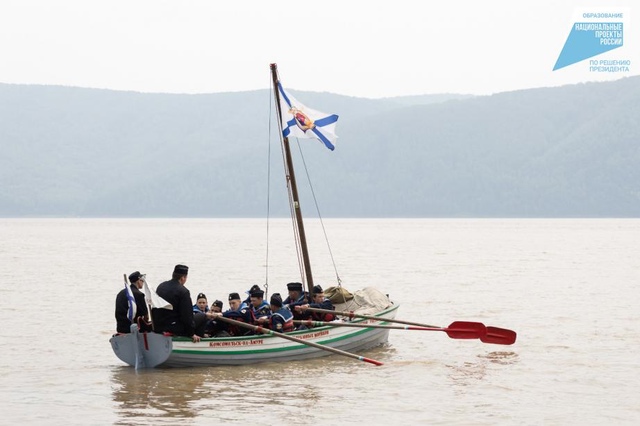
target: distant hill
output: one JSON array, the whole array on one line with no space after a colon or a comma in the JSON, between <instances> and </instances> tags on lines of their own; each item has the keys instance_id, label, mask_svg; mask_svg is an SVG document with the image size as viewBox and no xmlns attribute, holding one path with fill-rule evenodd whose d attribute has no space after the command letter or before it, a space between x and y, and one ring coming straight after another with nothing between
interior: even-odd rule
<instances>
[{"instance_id":1,"label":"distant hill","mask_svg":"<svg viewBox=\"0 0 640 426\"><path fill-rule=\"evenodd\" d=\"M346 217L640 217L640 76L614 81L518 91L480 97L445 95L367 99L312 92L294 92L301 101L315 109L339 114L337 149L332 153L315 140L299 140L323 216ZM0 84L0 217L62 216L123 217L263 217L267 208L268 154L271 141L271 214L281 216L288 214L280 154L270 90L198 95L148 94L68 87ZM314 209L307 190L303 197L304 214L312 217ZM302 185L307 176L298 158L297 176ZM293 140L294 151L298 156L298 144Z\"/></svg>"}]
</instances>

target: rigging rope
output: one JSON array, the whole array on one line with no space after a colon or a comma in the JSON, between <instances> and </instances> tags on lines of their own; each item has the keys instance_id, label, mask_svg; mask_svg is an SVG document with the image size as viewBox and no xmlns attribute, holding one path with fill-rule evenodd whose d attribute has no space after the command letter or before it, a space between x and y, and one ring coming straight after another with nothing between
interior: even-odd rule
<instances>
[{"instance_id":1,"label":"rigging rope","mask_svg":"<svg viewBox=\"0 0 640 426\"><path fill-rule=\"evenodd\" d=\"M295 217L295 210L293 204L293 195L291 185L291 178L287 171L286 157L285 153L284 142L279 133L279 137L281 148L282 162L285 174L291 218L295 244L299 270L300 274L300 280L304 285L306 282L304 268L304 262L301 250L300 238L299 231ZM276 117L278 123L278 127L280 134L282 131L280 118ZM273 85L271 82L270 85L273 90ZM270 107L270 113L271 111L271 105ZM269 115L271 119L271 113Z\"/></svg>"},{"instance_id":2,"label":"rigging rope","mask_svg":"<svg viewBox=\"0 0 640 426\"><path fill-rule=\"evenodd\" d=\"M291 180L289 175L286 176L287 183L289 202L290 210L290 214L294 236L296 250L301 280L302 284L306 284L304 269L304 262L301 250L300 235L295 216L295 212L293 196L291 185ZM284 158L284 147L283 149L283 156ZM283 158L283 161L287 160ZM285 174L286 172L286 166L285 168Z\"/></svg>"},{"instance_id":3,"label":"rigging rope","mask_svg":"<svg viewBox=\"0 0 640 426\"><path fill-rule=\"evenodd\" d=\"M337 283L341 288L341 280L339 276L334 258L324 224L315 193L311 180L304 156L298 138L296 138L296 142L302 161L309 185L321 226L330 256L336 277Z\"/></svg>"}]
</instances>

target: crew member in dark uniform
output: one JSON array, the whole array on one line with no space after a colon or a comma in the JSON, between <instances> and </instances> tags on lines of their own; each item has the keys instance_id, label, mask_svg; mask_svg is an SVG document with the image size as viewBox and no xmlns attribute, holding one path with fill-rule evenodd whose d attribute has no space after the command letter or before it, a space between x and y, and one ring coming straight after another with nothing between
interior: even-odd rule
<instances>
[{"instance_id":1,"label":"crew member in dark uniform","mask_svg":"<svg viewBox=\"0 0 640 426\"><path fill-rule=\"evenodd\" d=\"M335 308L330 300L325 297L322 287L319 285L315 285L312 290L312 303L300 305L295 307L295 311L305 312L309 307L318 309L329 310L335 310ZM329 313L309 312L308 317L309 318L315 321L320 321L329 322L335 320L335 314Z\"/></svg>"},{"instance_id":2,"label":"crew member in dark uniform","mask_svg":"<svg viewBox=\"0 0 640 426\"><path fill-rule=\"evenodd\" d=\"M304 292L302 284L298 282L287 283L287 287L289 295L283 302L283 306L288 307L294 316L294 320L304 320L309 318L309 314L295 309L296 307L301 305L308 304L308 293Z\"/></svg>"},{"instance_id":3,"label":"crew member in dark uniform","mask_svg":"<svg viewBox=\"0 0 640 426\"><path fill-rule=\"evenodd\" d=\"M200 336L204 334L204 325L206 321L206 314L194 314L192 306L193 305L189 290L185 286L188 276L188 267L180 264L175 266L171 280L161 283L156 290L157 294L171 304L173 308L172 310L164 309L153 309L154 331L162 333L167 332L175 335L191 337L194 343L200 342ZM201 333L196 334L196 328L202 328Z\"/></svg>"},{"instance_id":4,"label":"crew member in dark uniform","mask_svg":"<svg viewBox=\"0 0 640 426\"><path fill-rule=\"evenodd\" d=\"M253 289L250 294L250 305L254 322L255 324L259 318L267 318L271 315L271 311L270 304L264 301L264 291L257 286L254 287L258 287Z\"/></svg>"},{"instance_id":5,"label":"crew member in dark uniform","mask_svg":"<svg viewBox=\"0 0 640 426\"><path fill-rule=\"evenodd\" d=\"M272 313L269 319L269 328L274 331L281 332L288 332L294 330L293 315L289 308L283 306L283 302L279 293L276 293L271 296L270 302Z\"/></svg>"},{"instance_id":6,"label":"crew member in dark uniform","mask_svg":"<svg viewBox=\"0 0 640 426\"><path fill-rule=\"evenodd\" d=\"M208 316L211 320L206 324L210 334L216 337L239 336L251 334L253 332L247 328L241 327L234 324L229 324L223 321L216 321L216 317L220 316L249 324L254 324L254 319L251 308L244 306L244 304L241 300L239 294L234 292L229 294L229 303L230 309L222 313L209 312Z\"/></svg>"},{"instance_id":7,"label":"crew member in dark uniform","mask_svg":"<svg viewBox=\"0 0 640 426\"><path fill-rule=\"evenodd\" d=\"M129 275L130 288L135 300L136 306L136 315L133 321L138 324L139 330L143 332L147 331L151 331L151 327L148 321L148 310L144 294L140 290L143 285L143 276L138 270ZM127 289L122 289L117 295L115 305L115 316L117 324L117 333L130 333L131 322L128 318L128 306Z\"/></svg>"},{"instance_id":8,"label":"crew member in dark uniform","mask_svg":"<svg viewBox=\"0 0 640 426\"><path fill-rule=\"evenodd\" d=\"M215 300L212 304L210 310L212 312L218 312L218 313L222 312L223 304L223 302L219 300Z\"/></svg>"},{"instance_id":9,"label":"crew member in dark uniform","mask_svg":"<svg viewBox=\"0 0 640 426\"><path fill-rule=\"evenodd\" d=\"M260 290L260 287L257 285L253 285L249 290L245 292L248 295L246 299L240 304L240 308L247 307L251 307L251 293L255 291Z\"/></svg>"}]
</instances>

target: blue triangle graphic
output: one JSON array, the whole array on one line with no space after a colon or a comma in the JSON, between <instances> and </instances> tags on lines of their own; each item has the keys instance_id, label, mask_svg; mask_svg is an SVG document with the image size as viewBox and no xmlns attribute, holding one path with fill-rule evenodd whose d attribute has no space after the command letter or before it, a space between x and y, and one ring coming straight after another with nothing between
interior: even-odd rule
<instances>
[{"instance_id":1,"label":"blue triangle graphic","mask_svg":"<svg viewBox=\"0 0 640 426\"><path fill-rule=\"evenodd\" d=\"M576 30L577 26L593 24L595 23L575 23L558 58L553 70L556 70L608 51L615 49L622 46L622 44L617 45L611 44L601 44L601 34L596 30ZM622 23L614 23L620 24L622 29ZM606 24L615 24L611 22Z\"/></svg>"}]
</instances>

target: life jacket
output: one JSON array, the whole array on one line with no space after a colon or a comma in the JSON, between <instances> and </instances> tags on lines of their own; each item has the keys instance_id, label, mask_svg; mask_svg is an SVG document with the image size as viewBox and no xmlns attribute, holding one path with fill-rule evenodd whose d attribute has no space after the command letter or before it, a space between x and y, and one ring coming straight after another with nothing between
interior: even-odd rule
<instances>
[{"instance_id":1,"label":"life jacket","mask_svg":"<svg viewBox=\"0 0 640 426\"><path fill-rule=\"evenodd\" d=\"M231 319L249 324L253 324L255 322L255 318L251 309L249 308L242 308L236 311L229 310L224 313L223 312L223 316ZM230 324L228 326L228 331L231 335L240 336L249 334L253 333L247 328L246 328Z\"/></svg>"},{"instance_id":2,"label":"life jacket","mask_svg":"<svg viewBox=\"0 0 640 426\"><path fill-rule=\"evenodd\" d=\"M335 314L329 313L322 313L315 312L311 313L311 319L314 321L330 322L335 320L336 317Z\"/></svg>"},{"instance_id":3,"label":"life jacket","mask_svg":"<svg viewBox=\"0 0 640 426\"><path fill-rule=\"evenodd\" d=\"M263 301L261 305L257 308L251 306L251 309L253 317L254 323L257 318L264 317L268 317L271 313L271 311L270 304L265 301Z\"/></svg>"},{"instance_id":4,"label":"life jacket","mask_svg":"<svg viewBox=\"0 0 640 426\"><path fill-rule=\"evenodd\" d=\"M294 330L293 315L291 311L287 308L284 307L279 310L271 315L270 320L270 329L275 331L282 332L288 332Z\"/></svg>"}]
</instances>

